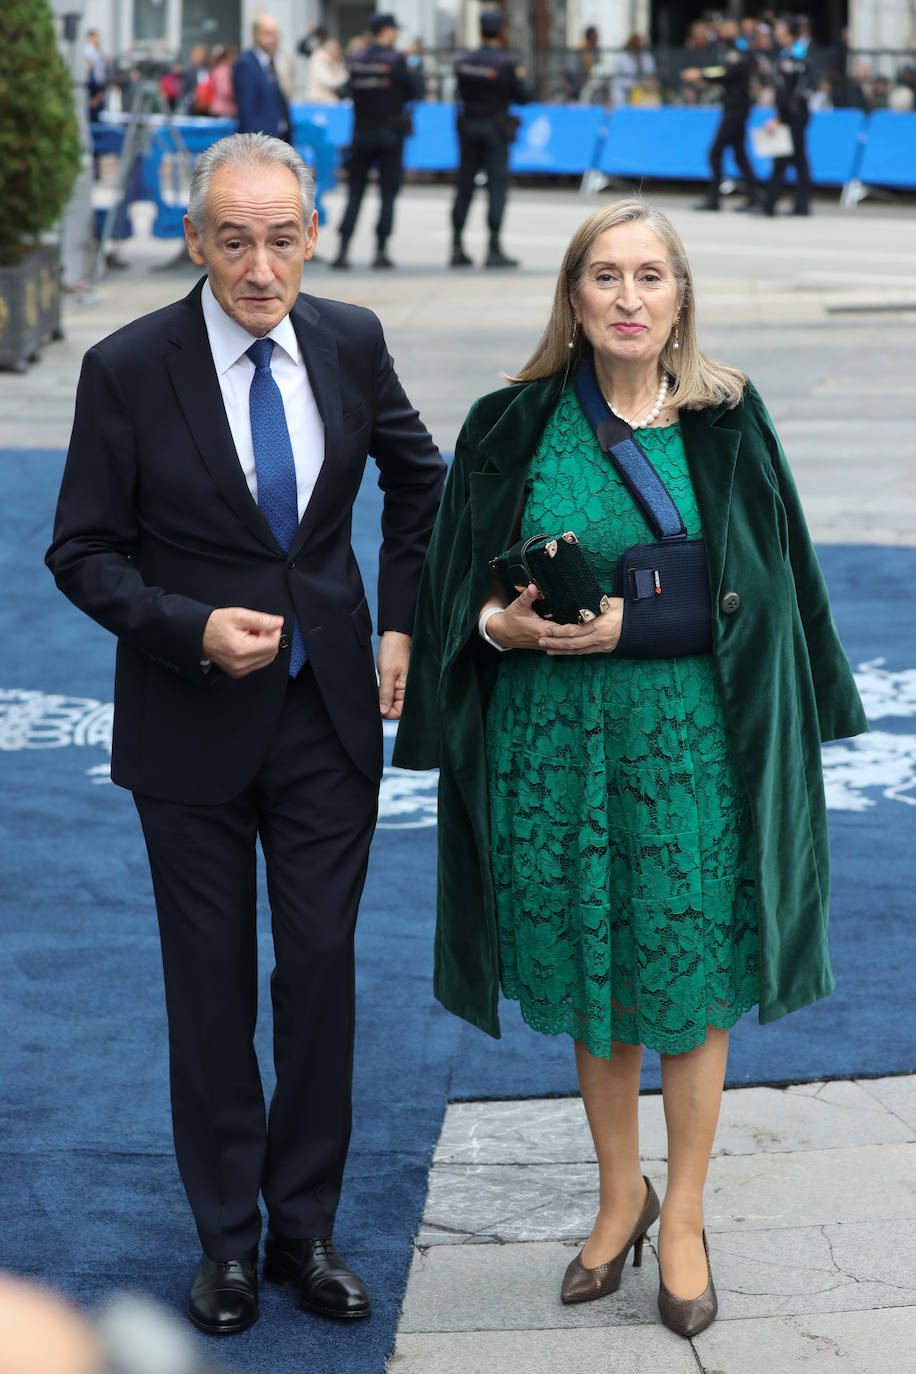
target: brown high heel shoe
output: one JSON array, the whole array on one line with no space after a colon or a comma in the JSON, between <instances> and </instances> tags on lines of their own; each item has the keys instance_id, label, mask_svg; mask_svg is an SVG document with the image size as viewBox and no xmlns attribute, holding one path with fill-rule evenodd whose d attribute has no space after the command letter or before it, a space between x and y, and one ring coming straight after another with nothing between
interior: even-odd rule
<instances>
[{"instance_id":1,"label":"brown high heel shoe","mask_svg":"<svg viewBox=\"0 0 916 1374\"><path fill-rule=\"evenodd\" d=\"M659 1199L649 1179L644 1176L647 1189L647 1198L641 1214L632 1234L620 1252L613 1258L604 1264L591 1269L582 1264L582 1252L569 1263L561 1287L561 1301L565 1304L590 1301L614 1292L619 1287L624 1266L630 1249L634 1250L633 1267L640 1267L642 1262L642 1251L648 1229L658 1219L660 1211Z\"/></svg>"},{"instance_id":2,"label":"brown high heel shoe","mask_svg":"<svg viewBox=\"0 0 916 1374\"><path fill-rule=\"evenodd\" d=\"M666 1288L659 1268L659 1283L658 1306L663 1324L676 1334L689 1338L701 1333L715 1320L718 1309L717 1299L709 1261L709 1252L705 1229L702 1236L707 1265L708 1281L706 1289L695 1299L682 1299L677 1297Z\"/></svg>"}]
</instances>

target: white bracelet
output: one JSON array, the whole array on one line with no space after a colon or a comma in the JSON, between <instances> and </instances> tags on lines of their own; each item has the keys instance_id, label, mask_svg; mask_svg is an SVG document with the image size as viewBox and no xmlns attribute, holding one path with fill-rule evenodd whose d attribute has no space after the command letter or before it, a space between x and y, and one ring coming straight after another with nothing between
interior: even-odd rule
<instances>
[{"instance_id":1,"label":"white bracelet","mask_svg":"<svg viewBox=\"0 0 916 1374\"><path fill-rule=\"evenodd\" d=\"M505 652L508 647L500 644L491 637L487 632L486 627L490 617L497 613L501 613L505 608L500 606L490 606L482 611L478 621L478 630L481 637L489 644L501 652Z\"/></svg>"}]
</instances>

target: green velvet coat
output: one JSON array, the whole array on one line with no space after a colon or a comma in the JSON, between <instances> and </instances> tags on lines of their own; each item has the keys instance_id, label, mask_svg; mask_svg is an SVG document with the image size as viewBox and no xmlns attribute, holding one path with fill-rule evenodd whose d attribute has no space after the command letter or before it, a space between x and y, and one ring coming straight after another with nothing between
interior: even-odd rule
<instances>
[{"instance_id":1,"label":"green velvet coat","mask_svg":"<svg viewBox=\"0 0 916 1374\"><path fill-rule=\"evenodd\" d=\"M750 801L756 856L756 895L760 943L759 1018L769 1022L830 993L834 985L827 950L829 854L820 742L866 731L864 712L831 615L827 593L793 482L770 418L750 382L739 406L680 412L683 440L704 530L713 612L713 640L727 724ZM476 621L491 587L490 558L507 546L523 496L529 463L561 391L557 378L504 388L475 402L462 429L421 581L405 704L394 755L396 765L413 769L439 768L439 848L434 993L449 1010L498 1038L499 957L494 895L490 867L484 719L501 655L479 637ZM741 598L737 611L724 613L720 599L730 591Z\"/></svg>"}]
</instances>

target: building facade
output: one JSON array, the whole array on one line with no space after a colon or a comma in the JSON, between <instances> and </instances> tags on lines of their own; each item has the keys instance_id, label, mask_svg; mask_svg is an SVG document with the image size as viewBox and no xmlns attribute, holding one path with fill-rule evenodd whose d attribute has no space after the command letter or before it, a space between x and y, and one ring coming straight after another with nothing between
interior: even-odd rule
<instances>
[{"instance_id":1,"label":"building facade","mask_svg":"<svg viewBox=\"0 0 916 1374\"><path fill-rule=\"evenodd\" d=\"M257 13L270 12L278 21L287 55L294 56L296 45L311 24L321 24L344 42L363 31L367 17L377 8L393 9L402 25L402 43L419 39L428 48L460 46L476 42L478 14L486 6L479 0L379 0L378 6L370 0L86 0L85 25L100 30L105 50L112 55L141 52L164 59L187 53L195 43L246 45ZM536 48L575 48L589 24L598 28L602 48L621 48L633 32L654 44L680 46L690 22L711 8L704 0L504 0L510 43L530 63ZM913 0L799 0L799 7L811 16L817 39L836 44L847 29L850 48L907 50L916 37ZM756 13L765 6L755 0L732 0L728 7L739 15Z\"/></svg>"}]
</instances>

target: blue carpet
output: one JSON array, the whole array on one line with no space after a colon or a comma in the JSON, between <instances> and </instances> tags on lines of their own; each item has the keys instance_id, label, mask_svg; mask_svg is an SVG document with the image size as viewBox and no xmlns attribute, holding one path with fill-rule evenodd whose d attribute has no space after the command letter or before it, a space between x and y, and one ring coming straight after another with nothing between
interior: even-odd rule
<instances>
[{"instance_id":1,"label":"blue carpet","mask_svg":"<svg viewBox=\"0 0 916 1374\"><path fill-rule=\"evenodd\" d=\"M173 1160L168 1112L166 1030L153 904L141 834L129 796L106 781L114 642L64 601L41 564L62 463L60 452L0 452L0 568L4 587L0 727L3 785L0 813L0 1080L4 1084L0 1137L0 1266L46 1278L88 1304L123 1286L149 1293L171 1307L181 1307L196 1262L197 1242ZM432 1154L447 1099L574 1093L570 1042L536 1036L505 1006L505 1036L498 1044L451 1018L432 1000L430 986L435 850L435 777L390 772L383 785L381 816L357 938L359 1012L355 1080L355 1128L337 1229L340 1248L371 1285L375 1309L370 1321L340 1328L296 1312L289 1292L264 1287L261 1322L218 1352L248 1374L287 1374L307 1368L335 1374L380 1374L391 1349ZM826 548L822 554L840 626L854 664L874 663L862 676L876 733L863 745L833 745L828 752L834 843L833 956L839 991L824 1002L764 1029L747 1019L735 1032L730 1079L737 1084L900 1072L914 1069L908 976L913 966L913 806L916 802L916 629L910 610L916 550ZM370 473L354 516L354 536L371 594L380 502ZM257 1038L269 1092L269 1017ZM265 920L261 934L265 1007L271 946ZM645 1086L657 1086L657 1062L646 1062Z\"/></svg>"}]
</instances>

